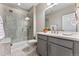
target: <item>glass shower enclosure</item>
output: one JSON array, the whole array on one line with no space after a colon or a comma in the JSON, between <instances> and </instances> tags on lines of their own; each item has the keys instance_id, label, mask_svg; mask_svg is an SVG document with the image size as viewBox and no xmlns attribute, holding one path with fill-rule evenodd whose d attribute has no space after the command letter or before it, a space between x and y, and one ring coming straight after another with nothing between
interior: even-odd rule
<instances>
[{"instance_id":1,"label":"glass shower enclosure","mask_svg":"<svg viewBox=\"0 0 79 59\"><path fill-rule=\"evenodd\" d=\"M9 12L9 13L5 15L5 19L4 24L5 33L6 37L10 37L11 39L11 41L12 43L22 41L27 40L27 27L25 23L24 24L25 20L25 17L27 16L18 14L11 12Z\"/></svg>"}]
</instances>

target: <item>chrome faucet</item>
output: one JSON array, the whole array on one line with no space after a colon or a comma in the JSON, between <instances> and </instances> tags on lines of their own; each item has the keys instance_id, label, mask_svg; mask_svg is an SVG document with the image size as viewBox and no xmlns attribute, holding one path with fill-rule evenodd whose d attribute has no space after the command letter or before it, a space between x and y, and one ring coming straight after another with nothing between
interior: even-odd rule
<instances>
[{"instance_id":1,"label":"chrome faucet","mask_svg":"<svg viewBox=\"0 0 79 59\"><path fill-rule=\"evenodd\" d=\"M57 33L58 35L58 30L57 25L51 25L51 33Z\"/></svg>"}]
</instances>

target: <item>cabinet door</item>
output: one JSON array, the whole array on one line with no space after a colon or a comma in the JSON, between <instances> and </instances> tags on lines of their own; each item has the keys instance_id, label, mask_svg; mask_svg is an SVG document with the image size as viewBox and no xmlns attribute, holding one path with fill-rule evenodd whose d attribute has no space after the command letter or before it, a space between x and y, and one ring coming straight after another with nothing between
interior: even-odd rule
<instances>
[{"instance_id":1,"label":"cabinet door","mask_svg":"<svg viewBox=\"0 0 79 59\"><path fill-rule=\"evenodd\" d=\"M65 39L58 38L52 37L48 37L48 41L50 42L54 42L55 43L66 47L71 48L73 47L73 42L71 41L69 41Z\"/></svg>"},{"instance_id":2,"label":"cabinet door","mask_svg":"<svg viewBox=\"0 0 79 59\"><path fill-rule=\"evenodd\" d=\"M48 55L51 56L56 56L57 55L56 50L57 52L57 46L53 44L49 43L48 44Z\"/></svg>"},{"instance_id":3,"label":"cabinet door","mask_svg":"<svg viewBox=\"0 0 79 59\"><path fill-rule=\"evenodd\" d=\"M38 38L37 49L37 53L38 53L43 56L47 56L47 41L43 40Z\"/></svg>"},{"instance_id":4,"label":"cabinet door","mask_svg":"<svg viewBox=\"0 0 79 59\"><path fill-rule=\"evenodd\" d=\"M72 50L59 46L52 43L49 43L48 46L48 55L51 56L72 56Z\"/></svg>"},{"instance_id":5,"label":"cabinet door","mask_svg":"<svg viewBox=\"0 0 79 59\"><path fill-rule=\"evenodd\" d=\"M75 56L79 56L79 42L74 42L74 54Z\"/></svg>"}]
</instances>

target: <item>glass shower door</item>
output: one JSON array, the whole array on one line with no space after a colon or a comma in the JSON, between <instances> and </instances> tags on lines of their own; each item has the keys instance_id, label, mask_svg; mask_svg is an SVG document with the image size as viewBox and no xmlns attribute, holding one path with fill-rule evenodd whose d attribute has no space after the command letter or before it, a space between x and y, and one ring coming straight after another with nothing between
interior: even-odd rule
<instances>
[{"instance_id":1,"label":"glass shower door","mask_svg":"<svg viewBox=\"0 0 79 59\"><path fill-rule=\"evenodd\" d=\"M27 29L25 23L25 17L23 15L19 15L17 21L17 33L16 31L17 37L18 42L19 41L23 41L27 40Z\"/></svg>"},{"instance_id":2,"label":"glass shower door","mask_svg":"<svg viewBox=\"0 0 79 59\"><path fill-rule=\"evenodd\" d=\"M10 37L12 42L14 42L16 39L17 25L17 18L15 14L13 13L8 13L10 14L6 15L5 24L6 29L5 27L6 32L5 30L6 34L6 37Z\"/></svg>"},{"instance_id":3,"label":"glass shower door","mask_svg":"<svg viewBox=\"0 0 79 59\"><path fill-rule=\"evenodd\" d=\"M7 15L6 16L5 27L6 31L4 32L6 32L6 36L11 38L11 42L13 43L27 40L27 27L25 23L25 16L20 14L10 13Z\"/></svg>"}]
</instances>

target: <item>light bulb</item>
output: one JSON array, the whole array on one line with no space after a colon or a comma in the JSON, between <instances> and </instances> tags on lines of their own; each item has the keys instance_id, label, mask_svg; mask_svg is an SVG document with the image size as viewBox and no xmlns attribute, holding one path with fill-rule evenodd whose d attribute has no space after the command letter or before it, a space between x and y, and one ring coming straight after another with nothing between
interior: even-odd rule
<instances>
[{"instance_id":1,"label":"light bulb","mask_svg":"<svg viewBox=\"0 0 79 59\"><path fill-rule=\"evenodd\" d=\"M48 6L52 4L51 3L47 3Z\"/></svg>"},{"instance_id":2,"label":"light bulb","mask_svg":"<svg viewBox=\"0 0 79 59\"><path fill-rule=\"evenodd\" d=\"M21 3L18 3L18 5L21 5Z\"/></svg>"}]
</instances>

